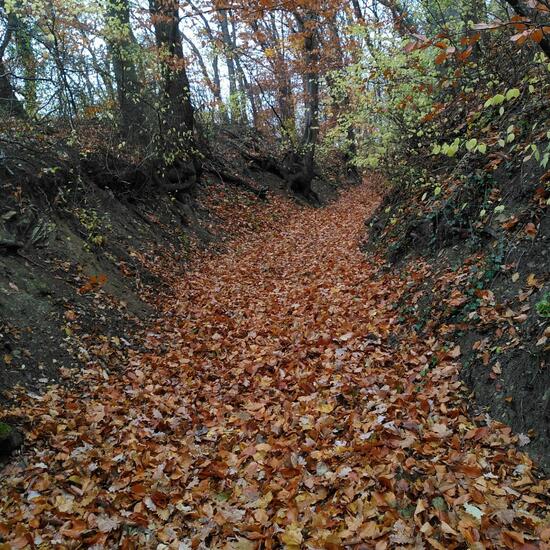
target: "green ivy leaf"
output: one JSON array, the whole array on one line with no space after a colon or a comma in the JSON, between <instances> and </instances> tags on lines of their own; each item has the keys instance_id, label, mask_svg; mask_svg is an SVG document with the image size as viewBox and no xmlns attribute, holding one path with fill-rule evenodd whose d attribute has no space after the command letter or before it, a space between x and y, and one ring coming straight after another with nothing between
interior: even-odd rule
<instances>
[{"instance_id":1,"label":"green ivy leaf","mask_svg":"<svg viewBox=\"0 0 550 550\"><path fill-rule=\"evenodd\" d=\"M483 154L487 153L486 152L486 144L482 143L479 143L477 147L477 151Z\"/></svg>"},{"instance_id":2,"label":"green ivy leaf","mask_svg":"<svg viewBox=\"0 0 550 550\"><path fill-rule=\"evenodd\" d=\"M446 156L453 157L457 153L458 149L458 145L452 144L448 149L446 154L448 155Z\"/></svg>"},{"instance_id":3,"label":"green ivy leaf","mask_svg":"<svg viewBox=\"0 0 550 550\"><path fill-rule=\"evenodd\" d=\"M477 140L476 138L472 138L466 142L466 147L468 151L472 151L476 148L477 144Z\"/></svg>"},{"instance_id":4,"label":"green ivy leaf","mask_svg":"<svg viewBox=\"0 0 550 550\"><path fill-rule=\"evenodd\" d=\"M517 88L512 88L514 89L509 89L506 93L506 100L509 101L518 97L519 97L520 93L520 90Z\"/></svg>"}]
</instances>

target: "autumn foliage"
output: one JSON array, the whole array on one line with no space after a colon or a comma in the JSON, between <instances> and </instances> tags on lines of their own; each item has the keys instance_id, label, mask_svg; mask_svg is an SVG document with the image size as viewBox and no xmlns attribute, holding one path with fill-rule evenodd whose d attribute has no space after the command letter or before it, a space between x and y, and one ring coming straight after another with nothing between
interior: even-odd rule
<instances>
[{"instance_id":1,"label":"autumn foliage","mask_svg":"<svg viewBox=\"0 0 550 550\"><path fill-rule=\"evenodd\" d=\"M25 430L25 445L0 472L0 548L315 549L353 548L382 550L398 548L550 550L550 483L521 449L531 440L476 409L459 375L463 353L457 335L468 323L435 323L436 311L417 331L420 292L434 292L453 315L473 297L472 315L486 332L495 327L519 346L519 327L533 311L547 315L548 299L534 300L548 282L529 272L517 311L500 305L479 275L490 254L500 262L486 271L509 275L504 250L542 240L548 197L550 146L549 106L550 10L547 0L462 1L264 0L257 2L196 0L104 1L0 0L0 115L0 169L11 182L19 178L37 186L49 211L72 211L82 247L104 259L106 219L69 205L92 180L104 199L132 204L159 201L177 229L192 225L196 211L224 227L226 237L205 250L186 240L189 232L176 232L190 259L184 271L168 250L135 251L116 268L129 279L145 264L160 287L134 286L157 312L156 321L140 326L132 346L123 337L101 338L92 355L81 345L82 371L60 370L61 380L41 394L15 388L6 415ZM77 297L99 296L110 282L103 273L87 275L78 267ZM473 346L491 384L503 373L501 363L490 364L488 337L483 333ZM463 261L437 274L423 254L446 249ZM41 267L21 242L2 238L0 253ZM315 185L331 180L333 189L356 182L324 209ZM403 254L416 244L423 250L401 270L386 262L386 253ZM550 335L546 324L537 336L536 353L545 353ZM79 316L67 303L63 311L66 335ZM361 245L369 235L380 246L366 254ZM13 202L22 205L22 185L12 193ZM2 225L19 214L0 212ZM216 240L205 222L205 239ZM150 211L146 221L162 224Z\"/></svg>"},{"instance_id":2,"label":"autumn foliage","mask_svg":"<svg viewBox=\"0 0 550 550\"><path fill-rule=\"evenodd\" d=\"M377 204L371 185L366 185L322 211L299 207L282 198L274 198L268 211L257 203L247 206L236 223L235 208L222 192L210 206L236 226L227 253L200 256L175 290L176 303L167 302L161 321L144 334L145 353L133 352L128 365L112 364L109 369L90 364L71 388L53 387L43 396L23 395L15 413L27 419L29 443L24 455L3 470L0 531L9 547L99 545L122 548L303 548L547 548L550 538L547 520L549 483L535 477L532 462L513 445L518 440L504 424L469 413L465 390L457 379L461 349L435 336L420 340L399 318L394 305L410 285L426 276L426 266L420 265L405 278L377 272L375 260L367 260L358 248L364 219Z\"/></svg>"}]
</instances>

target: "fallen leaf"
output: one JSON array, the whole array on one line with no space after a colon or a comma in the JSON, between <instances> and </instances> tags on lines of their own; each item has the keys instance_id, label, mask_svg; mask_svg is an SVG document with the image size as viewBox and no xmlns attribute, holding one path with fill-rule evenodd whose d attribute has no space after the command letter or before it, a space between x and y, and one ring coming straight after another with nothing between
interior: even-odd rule
<instances>
[{"instance_id":1,"label":"fallen leaf","mask_svg":"<svg viewBox=\"0 0 550 550\"><path fill-rule=\"evenodd\" d=\"M286 527L284 531L280 536L280 540L285 544L287 548L291 549L295 548L299 548L303 541L303 536L301 531L301 527L297 524L291 524Z\"/></svg>"}]
</instances>

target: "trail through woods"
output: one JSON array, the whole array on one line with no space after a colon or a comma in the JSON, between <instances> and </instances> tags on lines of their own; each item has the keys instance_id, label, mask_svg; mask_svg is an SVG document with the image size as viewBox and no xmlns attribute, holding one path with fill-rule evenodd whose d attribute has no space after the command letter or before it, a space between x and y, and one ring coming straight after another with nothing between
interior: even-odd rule
<instances>
[{"instance_id":1,"label":"trail through woods","mask_svg":"<svg viewBox=\"0 0 550 550\"><path fill-rule=\"evenodd\" d=\"M79 544L126 548L367 548L549 548L548 482L536 478L529 458L518 450L510 429L485 417L471 418L457 374L459 350L434 337L416 338L410 327L401 326L396 304L406 288L408 280L378 273L359 248L366 217L377 204L368 185L348 191L339 201L324 209L302 208L278 197L254 215L271 217L257 222L261 229L233 242L226 253L201 256L178 284L177 299L147 340L149 353L136 353L128 366L108 372L89 367L77 388L52 388L44 397L28 397L17 412L33 421L27 449L2 472L0 532L16 549L46 541L75 549ZM409 277L422 277L421 267Z\"/></svg>"}]
</instances>

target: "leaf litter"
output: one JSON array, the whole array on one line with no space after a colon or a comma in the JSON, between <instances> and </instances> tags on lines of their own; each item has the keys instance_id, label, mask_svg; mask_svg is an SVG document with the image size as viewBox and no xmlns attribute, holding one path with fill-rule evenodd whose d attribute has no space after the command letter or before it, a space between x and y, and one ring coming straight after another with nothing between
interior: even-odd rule
<instances>
[{"instance_id":1,"label":"leaf litter","mask_svg":"<svg viewBox=\"0 0 550 550\"><path fill-rule=\"evenodd\" d=\"M366 216L377 206L377 195L365 184L324 209L306 209L280 197L272 197L270 207L229 203L220 193L211 205L236 235L223 253L200 253L183 279L172 279L175 299L159 296L165 313L144 339L148 352L133 351L128 364L111 369L89 364L72 389L55 386L42 396L21 394L13 412L29 419L26 451L3 470L0 491L0 548L62 547L255 549L260 548L437 548L506 548L527 550L550 548L549 481L540 477L528 456L517 449L518 439L505 424L469 415L466 394L458 378L460 349L435 335L422 338L400 322L396 304L406 292L408 280L378 270L377 261L359 251ZM409 275L417 279L427 267L420 263Z\"/></svg>"}]
</instances>

